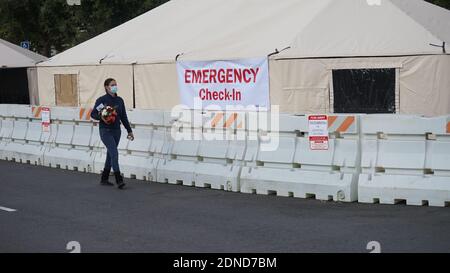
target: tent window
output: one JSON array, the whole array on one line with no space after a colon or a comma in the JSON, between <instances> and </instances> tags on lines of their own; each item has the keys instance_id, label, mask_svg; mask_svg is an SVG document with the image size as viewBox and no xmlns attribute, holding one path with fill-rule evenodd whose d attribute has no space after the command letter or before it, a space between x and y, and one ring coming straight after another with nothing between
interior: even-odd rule
<instances>
[{"instance_id":1,"label":"tent window","mask_svg":"<svg viewBox=\"0 0 450 273\"><path fill-rule=\"evenodd\" d=\"M344 69L342 70L333 70L333 97L334 113L396 113L395 101L396 79L396 69Z\"/></svg>"},{"instance_id":2,"label":"tent window","mask_svg":"<svg viewBox=\"0 0 450 273\"><path fill-rule=\"evenodd\" d=\"M78 75L74 74L55 74L54 77L55 86L56 102L56 106L78 106Z\"/></svg>"}]
</instances>

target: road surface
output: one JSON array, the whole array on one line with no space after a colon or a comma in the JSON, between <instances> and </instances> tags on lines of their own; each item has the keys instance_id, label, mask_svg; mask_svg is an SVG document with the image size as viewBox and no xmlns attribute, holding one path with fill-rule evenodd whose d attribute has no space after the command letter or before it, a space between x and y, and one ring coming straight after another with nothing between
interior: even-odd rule
<instances>
[{"instance_id":1,"label":"road surface","mask_svg":"<svg viewBox=\"0 0 450 273\"><path fill-rule=\"evenodd\" d=\"M114 187L99 186L99 175L0 161L0 252L70 252L65 248L69 242L75 241L80 244L82 252L213 252L217 253L230 252L274 253L311 252L370 252L366 249L368 242L375 241L380 243L382 252L450 252L450 208L416 207L401 205L370 205L354 203L348 204L272 196L254 195L147 182L126 179L127 189L122 191Z\"/></svg>"}]
</instances>

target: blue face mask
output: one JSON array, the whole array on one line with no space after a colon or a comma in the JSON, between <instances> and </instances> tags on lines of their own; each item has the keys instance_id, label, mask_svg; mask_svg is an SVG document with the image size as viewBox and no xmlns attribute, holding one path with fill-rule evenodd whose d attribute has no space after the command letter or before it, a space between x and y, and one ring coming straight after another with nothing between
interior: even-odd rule
<instances>
[{"instance_id":1,"label":"blue face mask","mask_svg":"<svg viewBox=\"0 0 450 273\"><path fill-rule=\"evenodd\" d=\"M118 91L118 87L116 86L112 86L111 89L111 93L116 94Z\"/></svg>"}]
</instances>

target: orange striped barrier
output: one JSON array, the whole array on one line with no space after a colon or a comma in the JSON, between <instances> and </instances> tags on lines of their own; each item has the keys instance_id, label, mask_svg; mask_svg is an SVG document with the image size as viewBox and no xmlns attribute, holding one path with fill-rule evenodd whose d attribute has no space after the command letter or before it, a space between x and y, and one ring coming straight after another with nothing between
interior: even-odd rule
<instances>
[{"instance_id":1,"label":"orange striped barrier","mask_svg":"<svg viewBox=\"0 0 450 273\"><path fill-rule=\"evenodd\" d=\"M90 117L92 110L92 108L80 108L79 115L79 119L82 120L90 121L91 117Z\"/></svg>"},{"instance_id":2,"label":"orange striped barrier","mask_svg":"<svg viewBox=\"0 0 450 273\"><path fill-rule=\"evenodd\" d=\"M219 112L214 115L214 117L211 121L211 128L216 128L220 127L225 128L233 128L242 129L243 127L243 123L241 119L240 121L240 117L239 113L230 113L228 117L222 112Z\"/></svg>"},{"instance_id":3,"label":"orange striped barrier","mask_svg":"<svg viewBox=\"0 0 450 273\"><path fill-rule=\"evenodd\" d=\"M356 130L356 120L355 116L329 116L328 119L328 127L330 132L340 132L338 133L355 132Z\"/></svg>"},{"instance_id":4,"label":"orange striped barrier","mask_svg":"<svg viewBox=\"0 0 450 273\"><path fill-rule=\"evenodd\" d=\"M42 107L40 106L32 106L32 116L35 118L39 118L41 117Z\"/></svg>"}]
</instances>

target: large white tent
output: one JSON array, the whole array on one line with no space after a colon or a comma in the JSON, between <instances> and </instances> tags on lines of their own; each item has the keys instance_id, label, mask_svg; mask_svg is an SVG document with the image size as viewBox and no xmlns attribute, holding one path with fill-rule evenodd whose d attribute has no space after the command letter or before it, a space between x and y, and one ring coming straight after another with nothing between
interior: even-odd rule
<instances>
[{"instance_id":1,"label":"large white tent","mask_svg":"<svg viewBox=\"0 0 450 273\"><path fill-rule=\"evenodd\" d=\"M0 38L0 69L2 82L2 86L0 88L1 95L3 99L7 96L11 97L11 102L14 102L15 98L20 100L23 95L18 93L28 92L30 103L38 103L38 89L36 64L45 60L48 58L13 44Z\"/></svg>"},{"instance_id":2,"label":"large white tent","mask_svg":"<svg viewBox=\"0 0 450 273\"><path fill-rule=\"evenodd\" d=\"M129 106L135 101L137 108L169 109L179 103L175 57L179 60L225 60L269 56L270 70L270 91L271 103L280 105L282 111L299 113L322 112L333 112L333 70L346 69L395 69L395 112L434 115L450 113L450 58L448 54L450 37L450 12L421 0L237 0L172 0L161 6L39 64L38 73L41 104L55 105L55 75L75 75L78 105L91 105L102 92L103 79L113 77L118 80L122 95Z\"/></svg>"}]
</instances>

